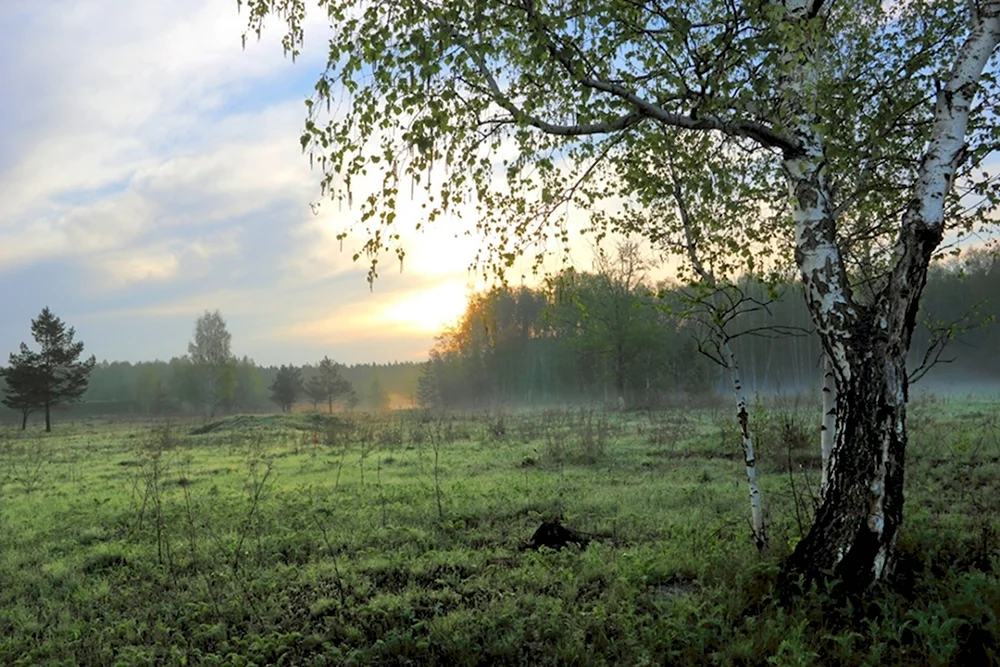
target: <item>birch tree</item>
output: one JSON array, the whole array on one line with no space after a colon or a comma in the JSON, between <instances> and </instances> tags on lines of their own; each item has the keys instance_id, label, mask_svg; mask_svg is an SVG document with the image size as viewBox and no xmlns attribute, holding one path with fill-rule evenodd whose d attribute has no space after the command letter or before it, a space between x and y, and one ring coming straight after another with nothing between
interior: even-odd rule
<instances>
[{"instance_id":1,"label":"birch tree","mask_svg":"<svg viewBox=\"0 0 1000 667\"><path fill-rule=\"evenodd\" d=\"M717 169L734 169L748 158L761 175L752 185L769 194L761 216L714 238L737 254L754 252L743 243L767 225L791 247L804 295L836 384L836 426L822 505L809 532L787 562L788 575L812 577L830 571L861 588L890 573L903 512L907 384L905 363L929 263L948 232L964 233L983 223L997 198L996 184L981 168L996 146L996 48L1000 33L1000 0L863 0L835 3L829 0L590 0L383 0L321 0L329 25L328 62L311 97L301 143L322 173L321 193L356 206L362 240L356 256L370 260L370 280L377 276L378 258L388 252L404 257L396 224L397 205L408 190L422 199L423 223L465 221L483 240L477 265L504 271L523 253L540 261L553 243L569 243L567 220L573 209L590 212L598 237L616 224L615 208L635 194L621 170L638 154L686 148L671 137L708 134L724 148L712 157ZM249 34L258 34L270 15L286 26L285 49L295 58L303 44L306 0L241 0L249 9Z\"/></svg>"},{"instance_id":2,"label":"birch tree","mask_svg":"<svg viewBox=\"0 0 1000 667\"><path fill-rule=\"evenodd\" d=\"M752 533L758 549L763 551L769 543L764 515L763 496L757 476L756 455L750 426L746 395L737 357L732 349L729 325L732 320L748 313L748 301L735 286L724 281L721 284L714 271L705 267L699 248L699 239L704 237L704 227L712 221L702 218L706 213L716 221L726 219L726 211L699 211L703 216L694 216L677 171L668 156L669 179L664 179L673 197L682 235L681 244L698 282L694 285L699 291L687 300L695 310L702 310L700 319L710 332L709 339L715 350L715 354L702 350L729 372L735 401L737 422L739 426L750 499ZM749 309L758 308L758 304L750 302ZM715 201L725 207L730 201Z\"/></svg>"},{"instance_id":3,"label":"birch tree","mask_svg":"<svg viewBox=\"0 0 1000 667\"><path fill-rule=\"evenodd\" d=\"M216 409L228 397L232 396L235 385L235 376L234 369L235 359L231 351L231 335L228 331L225 320L219 310L205 312L196 321L193 339L188 343L188 353L194 368L200 373L201 395L205 402L209 416L213 416Z\"/></svg>"}]
</instances>

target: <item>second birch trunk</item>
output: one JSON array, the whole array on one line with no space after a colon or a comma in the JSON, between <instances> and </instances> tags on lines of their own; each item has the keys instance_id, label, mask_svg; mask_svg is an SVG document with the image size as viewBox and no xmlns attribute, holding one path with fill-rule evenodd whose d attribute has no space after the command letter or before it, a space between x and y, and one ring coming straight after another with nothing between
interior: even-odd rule
<instances>
[{"instance_id":1,"label":"second birch trunk","mask_svg":"<svg viewBox=\"0 0 1000 667\"><path fill-rule=\"evenodd\" d=\"M740 373L736 359L728 340L724 339L720 345L722 351L731 376L737 411L737 417L740 428L750 499L753 537L758 550L764 550L768 545L768 540L763 510L762 495L757 477L756 462L753 441L750 431L748 410Z\"/></svg>"}]
</instances>

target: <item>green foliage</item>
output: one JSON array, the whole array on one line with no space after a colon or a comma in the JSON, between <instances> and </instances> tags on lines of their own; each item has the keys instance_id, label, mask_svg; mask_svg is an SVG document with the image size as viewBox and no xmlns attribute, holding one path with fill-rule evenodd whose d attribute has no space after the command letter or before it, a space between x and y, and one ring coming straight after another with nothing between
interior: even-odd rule
<instances>
[{"instance_id":1,"label":"green foliage","mask_svg":"<svg viewBox=\"0 0 1000 667\"><path fill-rule=\"evenodd\" d=\"M194 411L199 411L204 404L209 400L206 395L206 386L202 381L203 375L199 368L193 364L190 358L186 356L171 359L170 364L171 371L170 380L171 392L177 401L184 404Z\"/></svg>"},{"instance_id":2,"label":"green foliage","mask_svg":"<svg viewBox=\"0 0 1000 667\"><path fill-rule=\"evenodd\" d=\"M366 393L366 403L369 408L376 411L386 411L390 406L390 398L388 392L383 386L379 377L375 376L372 380Z\"/></svg>"},{"instance_id":3,"label":"green foliage","mask_svg":"<svg viewBox=\"0 0 1000 667\"><path fill-rule=\"evenodd\" d=\"M353 389L352 384L341 375L341 367L328 357L324 357L318 366L316 375L310 378L306 386L306 392L314 403L323 402L327 404L328 412L332 413L334 403L341 400L350 394Z\"/></svg>"},{"instance_id":4,"label":"green foliage","mask_svg":"<svg viewBox=\"0 0 1000 667\"><path fill-rule=\"evenodd\" d=\"M619 397L628 406L656 405L672 399L703 394L711 390L713 378L707 359L698 354L693 336L696 330L667 306L675 293L664 288L657 296L644 281L644 275L635 268L603 267L598 274L565 271L538 288L498 289L472 296L459 323L439 337L421 383L422 391L440 406L454 407L486 404L497 399L522 404L554 403L572 399L601 400L617 406Z\"/></svg>"},{"instance_id":5,"label":"green foliage","mask_svg":"<svg viewBox=\"0 0 1000 667\"><path fill-rule=\"evenodd\" d=\"M654 294L642 283L627 292L615 291L613 282L599 274L567 271L551 278L543 288L499 289L471 296L459 324L441 334L420 379L418 395L427 407L485 405L498 398L515 404L535 404L579 398L604 400L606 387L616 389L620 382L629 405L657 404L670 399L704 395L715 390L730 393L730 385L697 349L704 328L691 320L684 289L664 284ZM796 289L774 290L770 283L745 278L732 284L727 294L745 299L746 308L727 324L732 347L741 365L744 383L752 391L793 395L819 384L819 342L814 335L805 335L813 325ZM923 302L929 320L948 324L955 336L941 356L944 363L935 366L921 384L990 382L1000 376L1000 329L992 323L1000 313L1000 276L991 254L972 251L961 259L937 262L929 278ZM916 371L934 344L935 328L930 322L915 331L909 366Z\"/></svg>"},{"instance_id":6,"label":"green foliage","mask_svg":"<svg viewBox=\"0 0 1000 667\"><path fill-rule=\"evenodd\" d=\"M74 418L98 415L142 414L152 391L153 374L161 386L152 412L159 415L182 415L203 411L205 405L203 376L186 355L169 360L137 363L104 361L96 364L89 378L88 388L81 402L64 408ZM230 412L254 412L273 410L275 405L269 401L267 387L277 375L278 368L259 366L249 357L232 361L236 379L233 398L222 403L220 409ZM384 364L362 364L336 367L344 381L365 387L377 373L389 392L408 397L415 392L420 365L410 362ZM302 367L303 378L308 379L318 374L318 368L307 365ZM0 421L9 421L15 416L11 411L0 409ZM350 394L338 398L346 405L351 403Z\"/></svg>"},{"instance_id":7,"label":"green foliage","mask_svg":"<svg viewBox=\"0 0 1000 667\"><path fill-rule=\"evenodd\" d=\"M408 0L377 7L352 0L330 0L322 8L329 27L328 63L306 104L307 120L299 143L322 172L321 189L337 201L356 206L365 236L355 257L370 260L370 279L375 279L381 253L404 254L395 222L402 197L421 198L422 224L465 218L482 240L481 260L502 275L522 253L539 262L552 246L568 246L568 210L588 211L596 239L613 230L637 232L672 252L687 253L671 192L677 174L688 197L715 209L697 221L696 235L706 262L714 260L720 279L736 269L780 268L789 259L791 227L785 204L792 198L779 170L782 158L797 154L807 133L823 147L826 177L837 196L837 233L850 268L871 278L889 262L899 211L905 209L931 128L935 93L948 76L971 21L968 3L855 2L818 4L816 14L779 2L731 5L713 0L640 4L609 0L586 3L462 1L443 3ZM994 59L979 81L983 103L974 105L967 129L968 151L953 182L969 184L948 195L946 219L959 236L989 224L1000 184L980 169L1000 136L994 119L997 81ZM295 58L302 43L308 3L303 0L237 0L249 10L247 34L258 34L270 19L283 24L285 52Z\"/></svg>"},{"instance_id":8,"label":"green foliage","mask_svg":"<svg viewBox=\"0 0 1000 667\"><path fill-rule=\"evenodd\" d=\"M602 280L593 274L571 273L553 277L544 288L496 292L472 298L460 326L443 334L428 363L366 364L336 367L340 376L354 386L366 388L377 373L388 392L404 398L426 392L435 407L484 403L490 395L511 403L560 401L570 398L604 399L603 385L614 386L607 331L594 315L607 311L606 304L613 303ZM988 384L1000 376L1000 329L994 323L1000 312L1000 277L994 252L976 250L933 264L922 302L927 324L915 330L909 367L916 369L934 342L935 332L954 331L955 337L943 351L942 360L918 386ZM650 375L651 402L656 403L671 391L698 396L716 389L729 392L715 368L699 355L695 342L696 327L675 324L685 305L676 305L678 288L663 284L652 299L639 287L630 298L639 308L625 311L635 326L627 342L640 358L625 365L626 394L631 405L646 403L646 375ZM779 325L800 328L811 327L809 315L794 289L769 294L769 285L745 280L735 284L750 298L769 302L768 309L745 313L732 322L733 347L750 391L793 393L818 384L819 343L812 335L775 340L742 334L755 328ZM138 363L99 361L90 372L82 402L63 407L71 417L145 413L173 415L202 410L204 388L188 357ZM245 356L235 362L236 385L233 400L222 405L229 412L274 410L266 389L279 369L260 366ZM302 373L307 382L319 374L318 366L305 365ZM0 409L0 420L22 419L23 414ZM648 354L653 368L639 362ZM654 311L647 303L663 304ZM487 325L494 338L485 338ZM339 399L348 406L349 395Z\"/></svg>"},{"instance_id":9,"label":"green foliage","mask_svg":"<svg viewBox=\"0 0 1000 667\"><path fill-rule=\"evenodd\" d=\"M422 365L422 370L418 382L417 397L418 405L426 409L439 408L443 406L438 380L435 376L435 368L431 362L427 362Z\"/></svg>"},{"instance_id":10,"label":"green foliage","mask_svg":"<svg viewBox=\"0 0 1000 667\"><path fill-rule=\"evenodd\" d=\"M301 370L291 365L282 365L279 370L274 380L269 387L271 400L279 406L282 412L289 412L296 402L303 389L303 384L301 376Z\"/></svg>"},{"instance_id":11,"label":"green foliage","mask_svg":"<svg viewBox=\"0 0 1000 667\"><path fill-rule=\"evenodd\" d=\"M354 258L370 258L369 281L376 279L379 256L394 250L401 264L405 255L395 223L401 186L423 183L418 226L444 218L471 218L481 250L475 261L500 278L530 249L536 274L554 245L568 250L570 211L586 211L598 241L610 232L637 232L665 251L685 253L695 274L711 289L763 268L776 279L793 253L812 317L836 378L843 419L831 474L829 508L788 567L815 575L836 563L856 568L859 582L884 574L875 554L891 559L902 509L901 480L906 443L904 367L929 262L950 230L960 235L993 224L990 214L1000 202L1000 182L981 170L998 146L996 53L1000 35L1000 5L993 0L981 3L771 1L736 4L714 0L645 3L599 0L589 3L403 0L383 5L347 0L321 2L331 31L327 62L310 103L301 146L322 169L321 192L352 205L358 187L364 241ZM271 15L286 24L285 51L295 58L304 38L306 0L249 0L249 31L258 35ZM724 364L735 369L721 311L713 308L710 317ZM892 447L866 452L875 432L887 433L894 418ZM624 377L624 345L618 337L613 364L616 381ZM868 525L880 548L854 549ZM859 497L871 493L871 507L886 508L868 519ZM685 215L686 201L709 202L692 217ZM881 402L868 401L856 385L868 388ZM866 433L848 447L856 423ZM868 553L860 562L843 556Z\"/></svg>"},{"instance_id":12,"label":"green foliage","mask_svg":"<svg viewBox=\"0 0 1000 667\"><path fill-rule=\"evenodd\" d=\"M312 403L315 411L319 404L325 401L327 394L321 378L318 376L313 376L303 384L303 391Z\"/></svg>"},{"instance_id":13,"label":"green foliage","mask_svg":"<svg viewBox=\"0 0 1000 667\"><path fill-rule=\"evenodd\" d=\"M252 359L245 356L235 364L236 382L234 408L238 410L251 410L260 406L266 398L264 380L259 369Z\"/></svg>"},{"instance_id":14,"label":"green foliage","mask_svg":"<svg viewBox=\"0 0 1000 667\"><path fill-rule=\"evenodd\" d=\"M22 342L19 354L11 354L8 367L0 369L0 375L4 380L2 404L10 408L21 412L23 428L29 414L39 408L43 402L43 398L38 388L45 382L40 366L40 359L39 354L28 349Z\"/></svg>"},{"instance_id":15,"label":"green foliage","mask_svg":"<svg viewBox=\"0 0 1000 667\"><path fill-rule=\"evenodd\" d=\"M156 367L152 365L146 365L139 371L135 385L135 393L136 401L146 414L159 412L165 401L166 397L164 386L158 375Z\"/></svg>"}]
</instances>

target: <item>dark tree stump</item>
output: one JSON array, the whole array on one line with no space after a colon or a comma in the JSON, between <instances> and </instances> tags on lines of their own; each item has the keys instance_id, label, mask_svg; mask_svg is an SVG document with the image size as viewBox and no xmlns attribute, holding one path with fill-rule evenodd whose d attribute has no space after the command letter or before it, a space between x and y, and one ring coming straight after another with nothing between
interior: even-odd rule
<instances>
[{"instance_id":1,"label":"dark tree stump","mask_svg":"<svg viewBox=\"0 0 1000 667\"><path fill-rule=\"evenodd\" d=\"M566 527L557 521L545 521L536 530L529 541L521 545L520 550L539 550L542 546L557 550L564 548L570 544L574 544L581 548L585 548L590 541L588 537L576 531Z\"/></svg>"}]
</instances>

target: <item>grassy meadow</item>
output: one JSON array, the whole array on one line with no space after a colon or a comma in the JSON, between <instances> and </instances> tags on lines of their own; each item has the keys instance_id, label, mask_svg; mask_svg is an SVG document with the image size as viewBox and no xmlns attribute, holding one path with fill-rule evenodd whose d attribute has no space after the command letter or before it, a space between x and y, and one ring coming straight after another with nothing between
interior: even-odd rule
<instances>
[{"instance_id":1,"label":"grassy meadow","mask_svg":"<svg viewBox=\"0 0 1000 667\"><path fill-rule=\"evenodd\" d=\"M134 422L95 420L55 424L53 434L4 426L0 434L0 665L652 665L884 665L996 665L1000 651L1000 429L1000 401L971 397L946 400L923 396L911 405L906 521L896 579L863 600L844 600L824 588L785 599L775 588L780 563L810 524L819 482L818 410L795 400L757 402L752 411L771 532L771 550L758 555L749 534L747 494L739 442L730 404L681 406L666 411L617 413L586 407L436 415L413 410L384 414L233 416L210 421ZM541 522L554 519L590 537L589 545L558 550L523 548Z\"/></svg>"}]
</instances>

